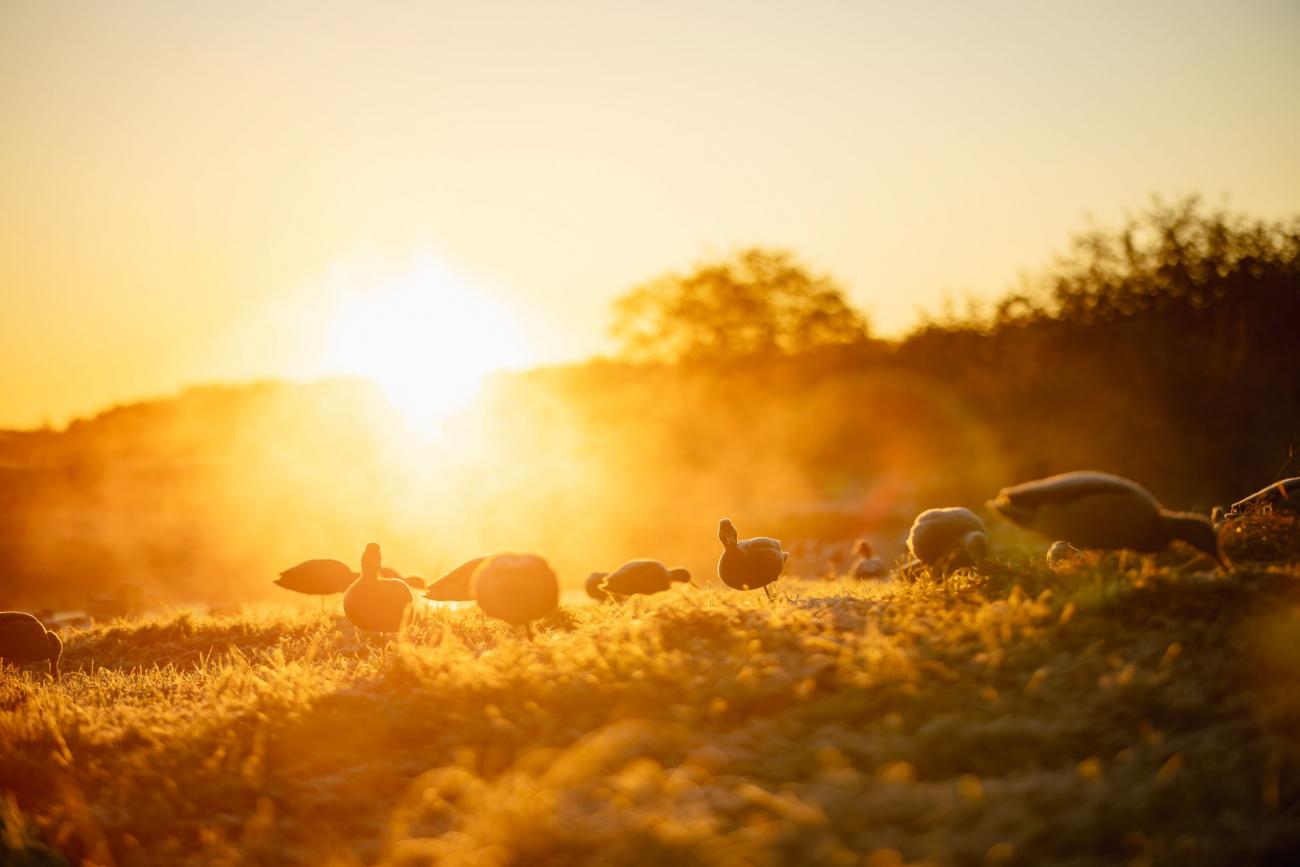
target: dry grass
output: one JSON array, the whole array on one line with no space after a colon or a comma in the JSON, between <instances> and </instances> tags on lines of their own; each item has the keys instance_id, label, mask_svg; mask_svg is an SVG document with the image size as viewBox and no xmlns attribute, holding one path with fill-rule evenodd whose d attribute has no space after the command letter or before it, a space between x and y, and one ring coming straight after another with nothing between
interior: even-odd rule
<instances>
[{"instance_id":1,"label":"dry grass","mask_svg":"<svg viewBox=\"0 0 1300 867\"><path fill-rule=\"evenodd\" d=\"M1107 559L1056 572L1026 558L939 587L782 582L775 607L761 595L685 590L622 606L568 605L543 625L533 643L469 610L424 610L387 662L331 615L312 614L114 624L71 636L63 683L52 685L33 673L0 679L0 784L12 797L1 813L0 862L72 863L148 865L204 864L563 865L573 863L707 865L844 864L1254 864L1285 861L1300 840L1300 568L1246 563L1230 578L1136 559L1124 573Z\"/></svg>"}]
</instances>

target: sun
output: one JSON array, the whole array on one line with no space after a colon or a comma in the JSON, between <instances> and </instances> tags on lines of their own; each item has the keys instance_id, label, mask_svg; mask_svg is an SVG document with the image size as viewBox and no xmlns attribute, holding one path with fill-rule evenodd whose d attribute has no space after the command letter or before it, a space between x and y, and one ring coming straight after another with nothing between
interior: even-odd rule
<instances>
[{"instance_id":1,"label":"sun","mask_svg":"<svg viewBox=\"0 0 1300 867\"><path fill-rule=\"evenodd\" d=\"M452 272L435 259L425 257L399 275L362 287L350 286L340 290L329 322L321 364L326 372L362 375L376 381L413 431L425 437L437 436L443 420L472 401L485 375L495 370L526 366L532 356L515 316L502 303Z\"/></svg>"}]
</instances>

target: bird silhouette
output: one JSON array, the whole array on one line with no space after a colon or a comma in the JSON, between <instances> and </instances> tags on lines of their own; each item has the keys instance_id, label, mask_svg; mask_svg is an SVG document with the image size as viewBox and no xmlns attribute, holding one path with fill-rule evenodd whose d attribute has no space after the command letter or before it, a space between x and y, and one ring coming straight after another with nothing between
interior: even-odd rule
<instances>
[{"instance_id":1,"label":"bird silhouette","mask_svg":"<svg viewBox=\"0 0 1300 867\"><path fill-rule=\"evenodd\" d=\"M859 580L868 580L882 577L888 573L888 567L882 559L876 556L870 544L865 540L859 540L855 545L853 551L856 557L850 568L850 575Z\"/></svg>"},{"instance_id":2,"label":"bird silhouette","mask_svg":"<svg viewBox=\"0 0 1300 867\"><path fill-rule=\"evenodd\" d=\"M310 559L283 571L273 583L285 589L308 595L326 596L345 592L358 576L347 564L335 559Z\"/></svg>"},{"instance_id":3,"label":"bird silhouette","mask_svg":"<svg viewBox=\"0 0 1300 867\"><path fill-rule=\"evenodd\" d=\"M1218 543L1216 531L1208 518L1201 515L1165 510L1150 492L1136 482L1108 473L1092 471L1077 471L1028 482L1004 489L988 504L1007 519L1050 538L1062 540L1079 549L1106 550L1128 550L1145 553L1161 551L1176 539L1186 542L1209 556L1225 569L1230 567Z\"/></svg>"},{"instance_id":4,"label":"bird silhouette","mask_svg":"<svg viewBox=\"0 0 1300 867\"><path fill-rule=\"evenodd\" d=\"M355 626L363 631L383 633L394 633L400 630L412 601L411 591L407 584L401 580L381 578L379 574L381 566L381 553L379 545L372 542L367 545L362 556L362 568L360 576L348 588L344 595L343 612Z\"/></svg>"},{"instance_id":5,"label":"bird silhouette","mask_svg":"<svg viewBox=\"0 0 1300 867\"><path fill-rule=\"evenodd\" d=\"M780 540L762 536L739 541L737 529L729 518L719 520L718 534L724 548L717 565L718 576L726 586L739 590L764 589L770 601L774 598L769 585L779 577L788 559L789 554L783 551Z\"/></svg>"},{"instance_id":6,"label":"bird silhouette","mask_svg":"<svg viewBox=\"0 0 1300 867\"><path fill-rule=\"evenodd\" d=\"M548 614L558 606L559 584L554 570L545 558L535 554L506 552L486 557L473 572L470 582L470 591L481 610L488 616L525 629L528 637L532 637L531 622Z\"/></svg>"},{"instance_id":7,"label":"bird silhouette","mask_svg":"<svg viewBox=\"0 0 1300 867\"><path fill-rule=\"evenodd\" d=\"M638 560L629 562L604 578L601 589L609 596L615 598L623 598L633 595L649 595L669 590L674 583L689 583L691 579L689 571L681 568L669 569L659 562L650 560Z\"/></svg>"},{"instance_id":8,"label":"bird silhouette","mask_svg":"<svg viewBox=\"0 0 1300 867\"><path fill-rule=\"evenodd\" d=\"M987 530L982 520L970 510L962 507L927 509L917 516L909 532L907 546L913 557L932 569L937 569L945 576L954 569L981 565L987 553Z\"/></svg>"},{"instance_id":9,"label":"bird silhouette","mask_svg":"<svg viewBox=\"0 0 1300 867\"><path fill-rule=\"evenodd\" d=\"M63 650L63 643L56 633L48 631L37 617L23 612L0 612L0 659L17 663L30 663L48 661L50 676L57 681L61 675L59 666Z\"/></svg>"}]
</instances>

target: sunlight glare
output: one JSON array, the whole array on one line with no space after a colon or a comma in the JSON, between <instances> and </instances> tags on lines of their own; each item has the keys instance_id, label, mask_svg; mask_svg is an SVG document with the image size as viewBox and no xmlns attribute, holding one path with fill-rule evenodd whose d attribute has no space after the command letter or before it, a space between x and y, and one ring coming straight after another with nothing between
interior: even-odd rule
<instances>
[{"instance_id":1,"label":"sunlight glare","mask_svg":"<svg viewBox=\"0 0 1300 867\"><path fill-rule=\"evenodd\" d=\"M496 370L528 365L532 357L515 316L494 298L455 275L433 257L425 257L399 276L362 288L352 285L340 291L329 325L322 361L325 372L361 375L375 380L403 415L410 429L428 439L438 435L443 420L472 401L485 375Z\"/></svg>"}]
</instances>

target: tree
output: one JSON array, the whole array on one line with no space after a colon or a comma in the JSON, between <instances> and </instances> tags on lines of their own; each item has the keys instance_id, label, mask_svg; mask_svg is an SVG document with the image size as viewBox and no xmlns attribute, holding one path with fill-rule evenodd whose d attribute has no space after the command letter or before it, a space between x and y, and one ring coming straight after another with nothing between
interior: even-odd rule
<instances>
[{"instance_id":1,"label":"tree","mask_svg":"<svg viewBox=\"0 0 1300 867\"><path fill-rule=\"evenodd\" d=\"M850 344L866 340L870 332L865 317L847 302L839 285L829 276L812 274L788 252L755 247L738 252L726 260L698 264L688 275L667 274L635 287L615 302L612 332L627 357L643 360L732 359L753 355L796 354L823 347Z\"/></svg>"}]
</instances>

